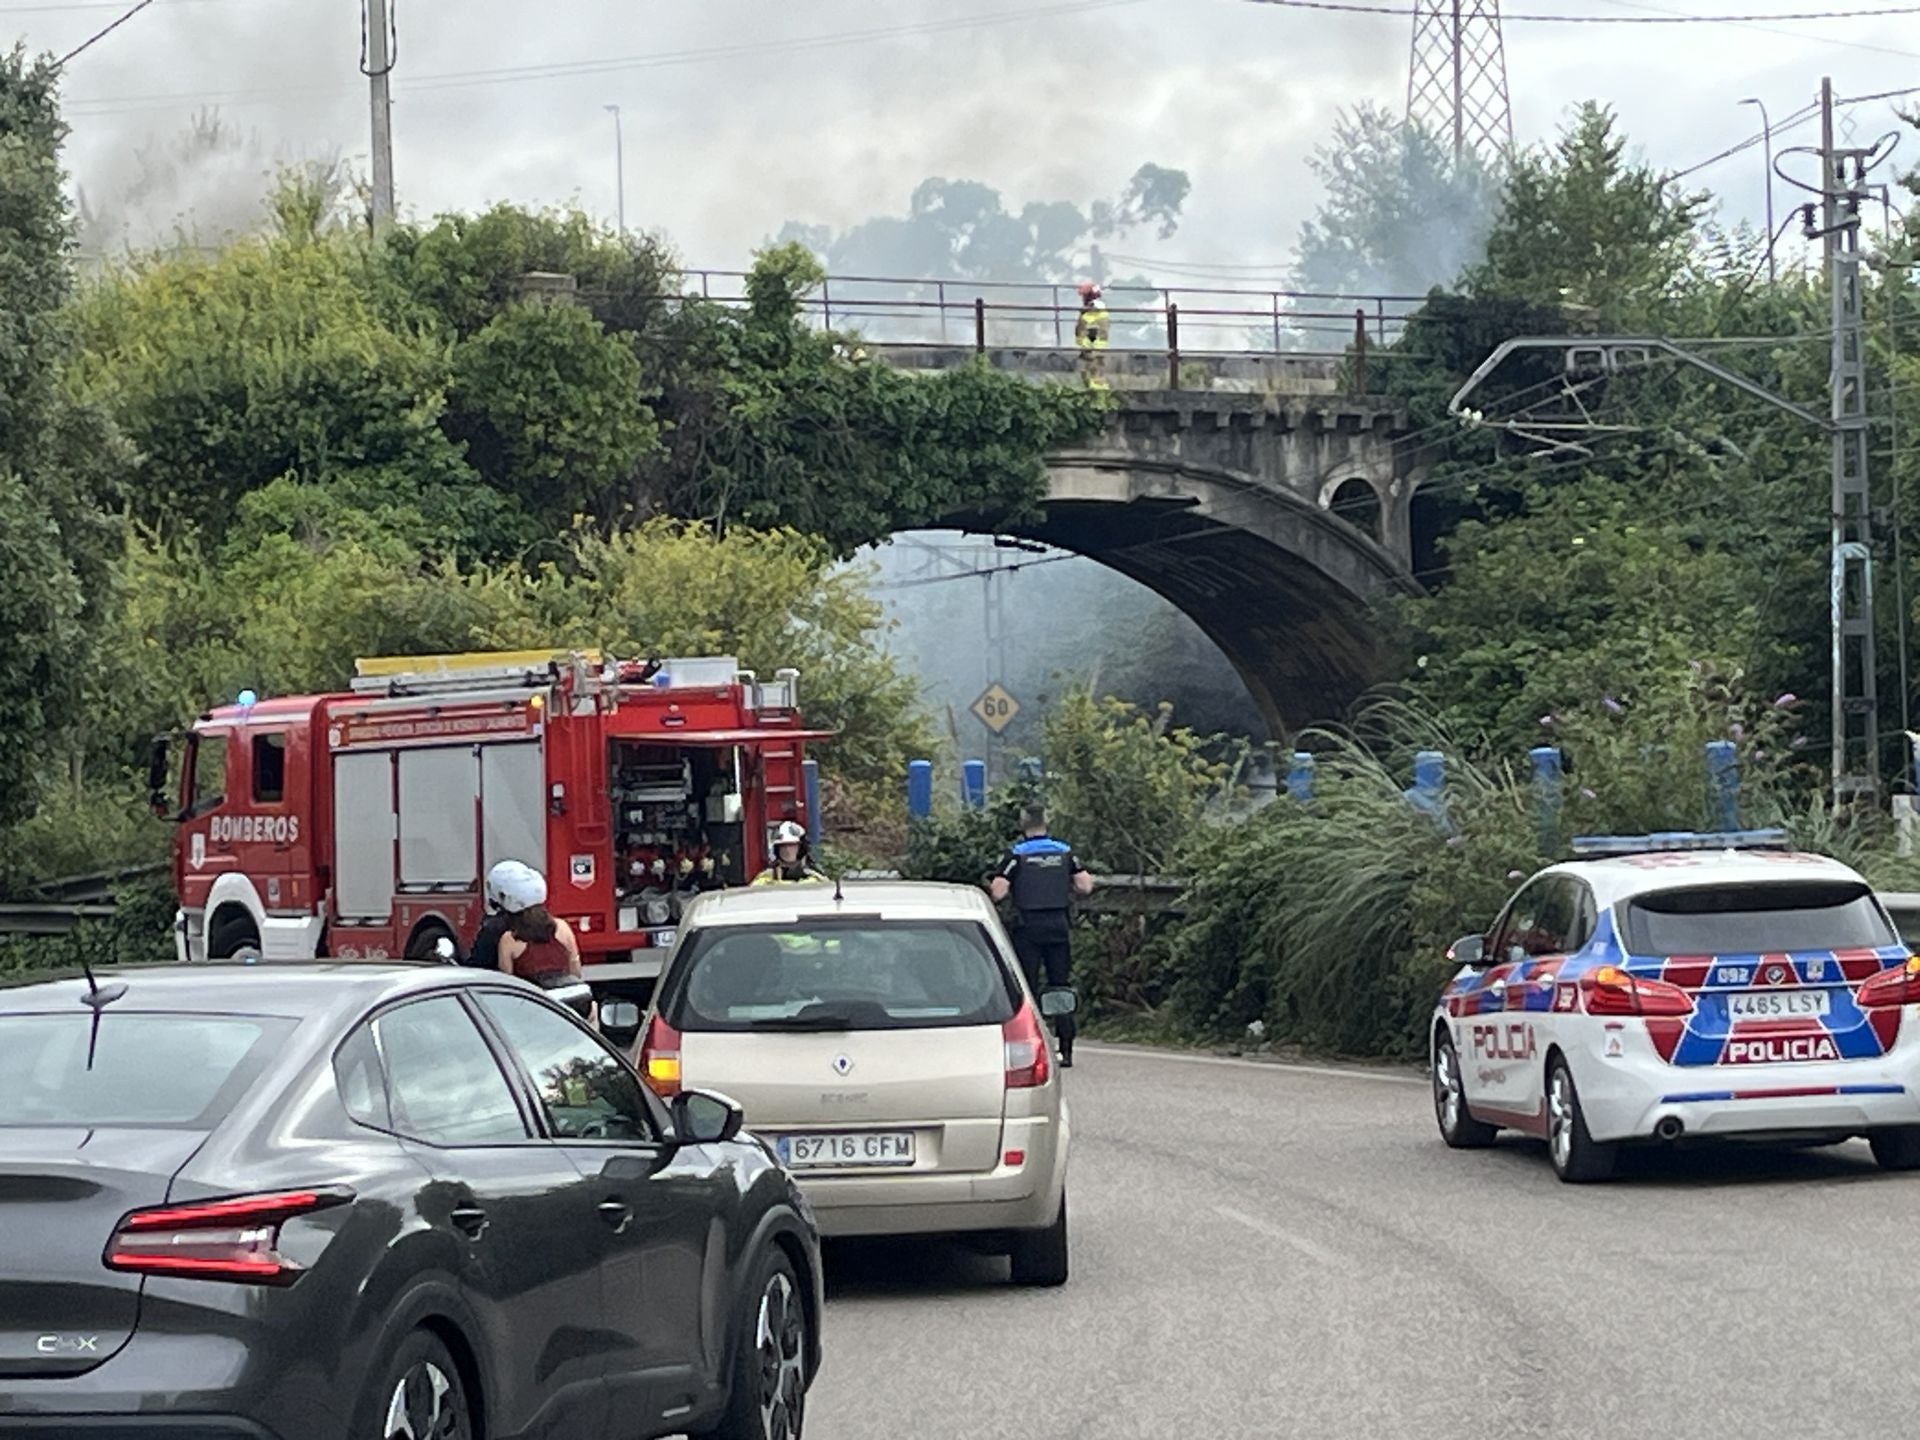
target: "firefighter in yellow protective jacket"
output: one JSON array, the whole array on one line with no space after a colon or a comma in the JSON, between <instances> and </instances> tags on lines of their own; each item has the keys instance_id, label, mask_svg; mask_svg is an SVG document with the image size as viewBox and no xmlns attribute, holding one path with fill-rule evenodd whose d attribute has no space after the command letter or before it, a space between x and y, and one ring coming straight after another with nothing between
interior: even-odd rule
<instances>
[{"instance_id":1,"label":"firefighter in yellow protective jacket","mask_svg":"<svg viewBox=\"0 0 1920 1440\"><path fill-rule=\"evenodd\" d=\"M1111 318L1103 303L1101 287L1089 281L1079 289L1082 305L1075 329L1075 341L1080 350L1083 378L1090 389L1104 390L1110 388L1105 377L1105 353L1110 344Z\"/></svg>"},{"instance_id":2,"label":"firefighter in yellow protective jacket","mask_svg":"<svg viewBox=\"0 0 1920 1440\"><path fill-rule=\"evenodd\" d=\"M805 829L795 821L787 820L780 824L775 833L775 861L751 880L753 886L787 883L825 882L828 877L813 867L808 850L808 841Z\"/></svg>"}]
</instances>

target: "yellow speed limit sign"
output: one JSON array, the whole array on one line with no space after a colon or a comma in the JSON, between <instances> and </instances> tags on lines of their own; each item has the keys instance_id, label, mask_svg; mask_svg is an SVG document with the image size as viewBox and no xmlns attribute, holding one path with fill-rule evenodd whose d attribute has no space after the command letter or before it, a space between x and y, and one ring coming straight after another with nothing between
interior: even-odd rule
<instances>
[{"instance_id":1,"label":"yellow speed limit sign","mask_svg":"<svg viewBox=\"0 0 1920 1440\"><path fill-rule=\"evenodd\" d=\"M978 697L971 707L972 712L990 730L997 735L1003 732L1020 711L1020 705L1004 687L996 682Z\"/></svg>"}]
</instances>

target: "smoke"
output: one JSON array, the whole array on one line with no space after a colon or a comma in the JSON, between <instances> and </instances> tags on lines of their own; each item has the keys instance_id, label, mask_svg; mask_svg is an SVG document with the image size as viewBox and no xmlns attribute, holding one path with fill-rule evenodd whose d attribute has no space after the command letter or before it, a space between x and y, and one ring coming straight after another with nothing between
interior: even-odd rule
<instances>
[{"instance_id":1,"label":"smoke","mask_svg":"<svg viewBox=\"0 0 1920 1440\"><path fill-rule=\"evenodd\" d=\"M1170 700L1178 722L1202 731L1264 735L1264 723L1231 665L1189 619L1148 590L1089 559L1056 555L1009 555L984 537L941 532L910 532L862 557L876 569L874 587L897 626L888 643L897 657L921 679L926 700L946 732L949 712L964 751L985 754L991 737L968 709L989 684L1004 684L1034 721L1067 686L1084 685L1146 707ZM990 581L965 572L1031 561Z\"/></svg>"}]
</instances>

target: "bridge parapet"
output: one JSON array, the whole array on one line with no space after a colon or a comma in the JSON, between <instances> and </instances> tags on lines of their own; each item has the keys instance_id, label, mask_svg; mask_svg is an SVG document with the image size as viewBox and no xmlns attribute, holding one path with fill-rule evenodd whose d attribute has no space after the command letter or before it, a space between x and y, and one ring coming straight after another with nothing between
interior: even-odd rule
<instances>
[{"instance_id":1,"label":"bridge parapet","mask_svg":"<svg viewBox=\"0 0 1920 1440\"><path fill-rule=\"evenodd\" d=\"M1350 390L1350 368L1341 356L1296 354L1213 354L1169 356L1168 352L1136 349L1110 349L1103 354L1103 377L1115 391L1166 391L1174 380L1178 390L1292 397L1337 396ZM955 369L981 356L995 370L1039 381L1084 384L1080 351L1055 347L990 347L983 351L959 345L876 343L869 348L874 358L908 372L929 373Z\"/></svg>"}]
</instances>

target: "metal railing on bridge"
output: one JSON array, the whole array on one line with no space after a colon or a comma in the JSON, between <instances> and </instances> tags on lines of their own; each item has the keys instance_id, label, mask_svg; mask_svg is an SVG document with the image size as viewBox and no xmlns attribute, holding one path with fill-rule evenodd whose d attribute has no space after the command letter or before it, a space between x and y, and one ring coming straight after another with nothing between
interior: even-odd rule
<instances>
[{"instance_id":1,"label":"metal railing on bridge","mask_svg":"<svg viewBox=\"0 0 1920 1440\"><path fill-rule=\"evenodd\" d=\"M1113 285L1105 288L1103 300L1112 322L1111 349L1193 356L1261 356L1343 358L1396 340L1426 296L1344 294L1307 291ZM833 275L800 301L803 317L823 329L856 332L868 346L958 346L984 352L990 349L1073 350L1080 301L1073 283L997 282ZM747 306L746 271L697 269L680 272L683 290L669 299L699 299L731 308ZM583 288L579 297L591 305L599 292Z\"/></svg>"}]
</instances>

